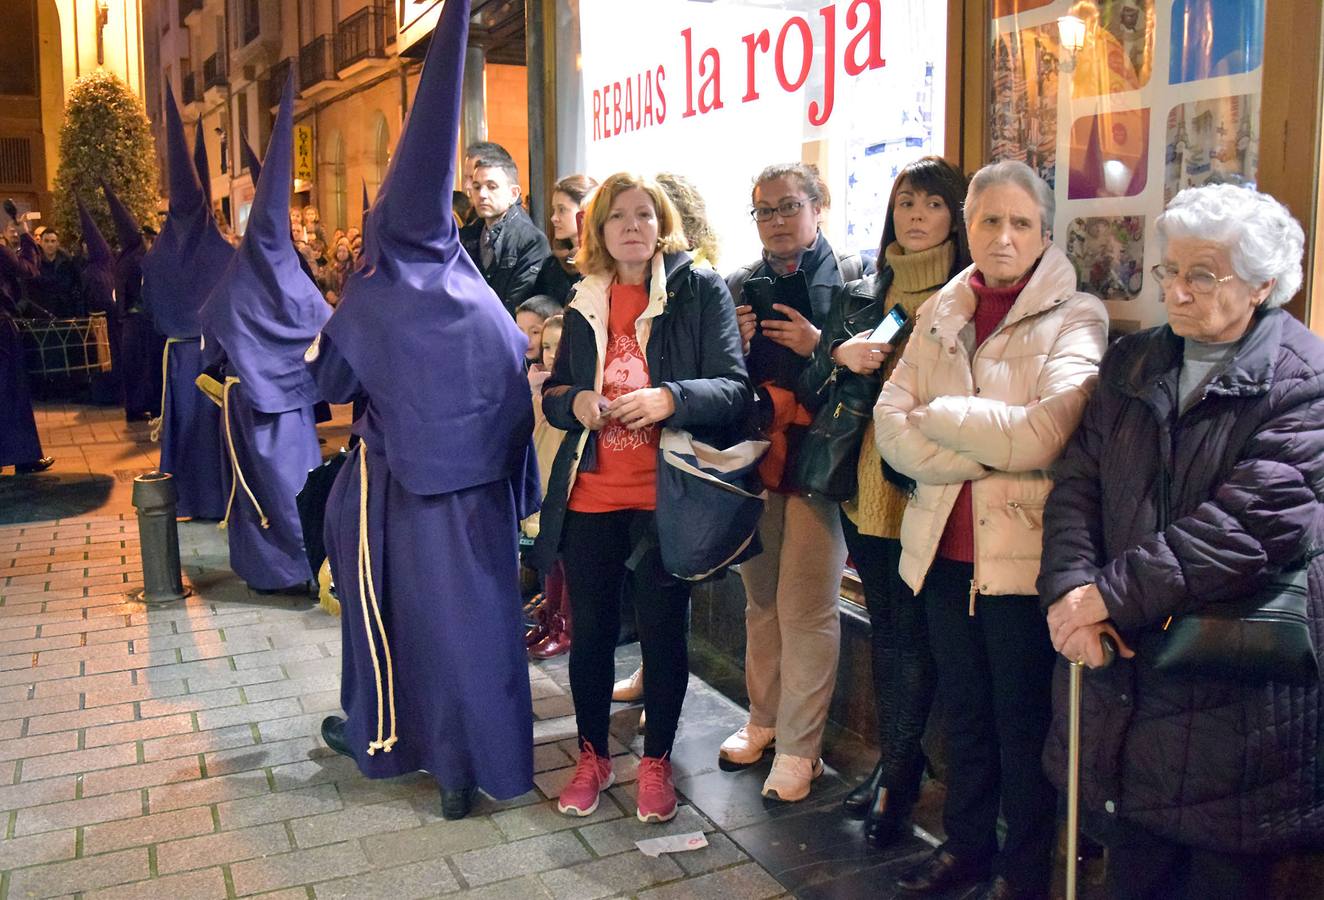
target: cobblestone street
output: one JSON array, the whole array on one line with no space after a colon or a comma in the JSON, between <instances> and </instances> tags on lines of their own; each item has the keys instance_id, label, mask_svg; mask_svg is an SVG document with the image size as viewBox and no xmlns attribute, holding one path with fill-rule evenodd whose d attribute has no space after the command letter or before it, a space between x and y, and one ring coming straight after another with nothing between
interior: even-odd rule
<instances>
[{"instance_id":1,"label":"cobblestone street","mask_svg":"<svg viewBox=\"0 0 1324 900\"><path fill-rule=\"evenodd\" d=\"M564 657L530 668L535 710L537 790L505 804L482 798L466 821L442 821L436 787L427 775L371 782L323 745L317 729L323 716L338 709L340 628L311 600L254 595L228 570L224 537L211 522L180 524L183 567L195 593L185 601L150 608L125 597L142 580L136 522L129 501L132 477L155 464L145 425L125 425L114 410L48 406L37 413L46 449L58 462L47 474L0 478L0 811L0 898L72 896L88 898L390 897L396 900L445 894L494 897L773 897L788 890L740 846L742 840L786 862L788 849L823 862L817 846L784 842L766 827L791 807L761 802L756 793L765 765L736 775L717 772L715 747L721 736L744 722L742 709L693 678L675 754L678 785L690 801L667 826L645 826L634 819L633 778L642 741L635 733L638 707L619 707L613 722L617 785L593 816L578 821L557 814L553 800L573 769L575 731ZM634 847L638 838L693 831L707 832L707 849L649 859ZM833 815L845 782L829 775L815 789ZM823 834L810 803L796 807L811 834ZM623 648L618 669L623 675L637 660L637 647ZM325 430L331 447L343 438L343 420Z\"/></svg>"}]
</instances>

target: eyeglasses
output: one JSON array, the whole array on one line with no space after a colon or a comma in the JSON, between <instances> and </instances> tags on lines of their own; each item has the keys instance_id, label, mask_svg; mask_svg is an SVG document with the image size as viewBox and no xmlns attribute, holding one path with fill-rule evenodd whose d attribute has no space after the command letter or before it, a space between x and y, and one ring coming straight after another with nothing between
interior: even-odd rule
<instances>
[{"instance_id":1,"label":"eyeglasses","mask_svg":"<svg viewBox=\"0 0 1324 900\"><path fill-rule=\"evenodd\" d=\"M1219 277L1205 270L1197 269L1181 275L1177 268L1166 264L1157 264L1150 269L1151 273L1158 281L1163 289L1167 290L1180 277L1192 294L1202 295L1212 293L1222 284L1236 277L1235 274Z\"/></svg>"},{"instance_id":2,"label":"eyeglasses","mask_svg":"<svg viewBox=\"0 0 1324 900\"><path fill-rule=\"evenodd\" d=\"M793 200L784 202L777 206L754 206L750 211L751 217L757 222L764 223L772 220L775 215L780 215L784 220L796 217L805 205L805 201Z\"/></svg>"}]
</instances>

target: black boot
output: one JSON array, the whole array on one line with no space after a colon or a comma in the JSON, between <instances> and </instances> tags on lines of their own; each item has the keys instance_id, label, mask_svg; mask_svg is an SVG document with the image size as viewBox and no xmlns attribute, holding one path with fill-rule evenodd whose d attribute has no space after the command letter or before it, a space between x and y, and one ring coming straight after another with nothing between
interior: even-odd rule
<instances>
[{"instance_id":1,"label":"black boot","mask_svg":"<svg viewBox=\"0 0 1324 900\"><path fill-rule=\"evenodd\" d=\"M870 808L883 776L883 763L881 758L869 776L845 797L842 804L845 813L849 818L860 819L865 817Z\"/></svg>"},{"instance_id":2,"label":"black boot","mask_svg":"<svg viewBox=\"0 0 1324 900\"><path fill-rule=\"evenodd\" d=\"M466 817L472 808L474 789L470 787L456 790L449 790L443 787L441 791L441 805L443 817L448 820L457 820Z\"/></svg>"},{"instance_id":3,"label":"black boot","mask_svg":"<svg viewBox=\"0 0 1324 900\"><path fill-rule=\"evenodd\" d=\"M349 748L345 736L346 719L338 716L327 716L321 724L321 734L326 745L339 755L354 758Z\"/></svg>"},{"instance_id":4,"label":"black boot","mask_svg":"<svg viewBox=\"0 0 1324 900\"><path fill-rule=\"evenodd\" d=\"M873 797L866 814L865 833L866 840L872 845L880 848L889 846L907 833L905 827L911 804L906 802L894 791L880 784Z\"/></svg>"}]
</instances>

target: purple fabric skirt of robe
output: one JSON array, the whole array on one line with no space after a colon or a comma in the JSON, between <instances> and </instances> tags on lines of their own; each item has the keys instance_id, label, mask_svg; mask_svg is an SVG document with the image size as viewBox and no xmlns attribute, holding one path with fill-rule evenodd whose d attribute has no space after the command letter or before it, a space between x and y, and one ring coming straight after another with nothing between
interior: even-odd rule
<instances>
[{"instance_id":1,"label":"purple fabric skirt of robe","mask_svg":"<svg viewBox=\"0 0 1324 900\"><path fill-rule=\"evenodd\" d=\"M4 466L35 462L43 456L33 412L25 365L23 345L16 326L11 316L0 314L0 466Z\"/></svg>"},{"instance_id":2,"label":"purple fabric skirt of robe","mask_svg":"<svg viewBox=\"0 0 1324 900\"><path fill-rule=\"evenodd\" d=\"M305 482L309 471L321 463L312 406L274 414L258 411L247 402L242 383L232 386L228 394L229 432L243 477L268 520L268 528L261 528L259 516L242 484L236 486L227 529L231 569L251 587L260 590L274 590L301 584L313 578L305 551L296 499ZM231 490L232 470L228 464L223 467L226 494Z\"/></svg>"},{"instance_id":3,"label":"purple fabric skirt of robe","mask_svg":"<svg viewBox=\"0 0 1324 900\"><path fill-rule=\"evenodd\" d=\"M148 315L141 311L134 311L126 314L120 326L120 353L115 359L114 366L122 385L126 418L135 422L144 416L159 416L162 384L162 356L165 340L154 328Z\"/></svg>"},{"instance_id":4,"label":"purple fabric skirt of robe","mask_svg":"<svg viewBox=\"0 0 1324 900\"><path fill-rule=\"evenodd\" d=\"M220 408L197 388L195 380L202 370L200 341L194 339L173 342L169 346L168 381L160 443L160 468L173 476L178 495L177 516L219 520L224 516L227 494L223 480L223 470L229 466L221 443Z\"/></svg>"},{"instance_id":5,"label":"purple fabric skirt of robe","mask_svg":"<svg viewBox=\"0 0 1324 900\"><path fill-rule=\"evenodd\" d=\"M377 596L389 644L395 688L397 742L390 752L366 753L378 729L377 692L358 580L360 446L343 467L328 499L325 536L342 613L342 706L347 714L346 739L363 775L378 779L426 769L447 790L475 786L500 800L532 790L532 710L527 658L522 639L518 567L516 501L510 481L500 481L442 495L422 496L408 492L393 478L384 455L369 450L368 540ZM384 731L390 730L384 657L374 624L372 631L382 670Z\"/></svg>"}]
</instances>

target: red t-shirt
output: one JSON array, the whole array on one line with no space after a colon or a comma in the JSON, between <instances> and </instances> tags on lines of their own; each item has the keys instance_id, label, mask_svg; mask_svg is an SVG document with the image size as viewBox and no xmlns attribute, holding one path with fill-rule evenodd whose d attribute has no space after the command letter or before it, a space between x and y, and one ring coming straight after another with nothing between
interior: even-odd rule
<instances>
[{"instance_id":1,"label":"red t-shirt","mask_svg":"<svg viewBox=\"0 0 1324 900\"><path fill-rule=\"evenodd\" d=\"M657 424L633 431L614 420L608 420L597 436L598 446L596 471L578 473L568 501L568 509L578 512L598 513L629 509L653 510L656 506L656 470L660 431ZM635 322L648 305L647 287L640 285L617 284L611 286L607 345L603 368L603 396L610 401L636 390L651 386L645 354L636 337Z\"/></svg>"}]
</instances>

